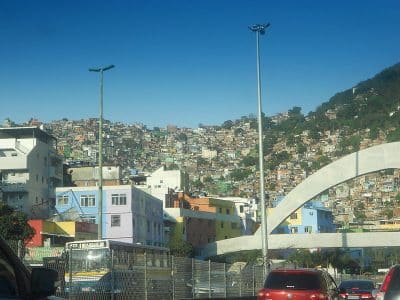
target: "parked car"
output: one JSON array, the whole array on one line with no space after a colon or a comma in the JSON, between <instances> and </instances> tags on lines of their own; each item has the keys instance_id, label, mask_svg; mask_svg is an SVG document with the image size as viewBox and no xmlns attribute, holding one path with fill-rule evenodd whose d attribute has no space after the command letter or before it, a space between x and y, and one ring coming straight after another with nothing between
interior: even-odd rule
<instances>
[{"instance_id":1,"label":"parked car","mask_svg":"<svg viewBox=\"0 0 400 300\"><path fill-rule=\"evenodd\" d=\"M219 295L224 295L226 288L225 284L215 279L211 281L208 281L205 277L203 281L199 279L194 279L196 280L191 279L188 281L186 285L191 288L192 288L192 294L193 292L196 297L204 297L211 294L212 296Z\"/></svg>"},{"instance_id":2,"label":"parked car","mask_svg":"<svg viewBox=\"0 0 400 300\"><path fill-rule=\"evenodd\" d=\"M374 299L373 292L375 288L375 283L371 280L345 280L340 283L339 288L339 295L340 299L356 300L363 299L367 300L370 299Z\"/></svg>"},{"instance_id":3,"label":"parked car","mask_svg":"<svg viewBox=\"0 0 400 300\"><path fill-rule=\"evenodd\" d=\"M379 290L376 295L376 299L379 300L395 300L400 299L400 264L399 264L392 266L386 276Z\"/></svg>"},{"instance_id":4,"label":"parked car","mask_svg":"<svg viewBox=\"0 0 400 300\"><path fill-rule=\"evenodd\" d=\"M259 300L306 300L334 300L338 299L338 289L336 283L329 273L323 270L315 269L279 269L270 271L265 281L263 289L259 290L258 297Z\"/></svg>"},{"instance_id":5,"label":"parked car","mask_svg":"<svg viewBox=\"0 0 400 300\"><path fill-rule=\"evenodd\" d=\"M0 299L27 299L31 300L40 299L45 299L49 296L54 295L57 287L56 284L58 280L58 273L56 270L40 267L35 267L31 269L28 269L9 246L1 237L0 240ZM54 296L52 299L56 299Z\"/></svg>"}]
</instances>

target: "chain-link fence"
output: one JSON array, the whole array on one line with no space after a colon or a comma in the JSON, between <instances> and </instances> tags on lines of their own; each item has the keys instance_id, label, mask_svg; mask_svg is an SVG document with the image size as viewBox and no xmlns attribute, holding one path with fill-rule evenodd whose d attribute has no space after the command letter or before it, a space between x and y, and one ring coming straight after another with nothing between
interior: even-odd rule
<instances>
[{"instance_id":1,"label":"chain-link fence","mask_svg":"<svg viewBox=\"0 0 400 300\"><path fill-rule=\"evenodd\" d=\"M63 281L57 295L70 299L138 299L153 300L202 299L223 299L235 297L255 296L262 285L264 278L262 274L263 270L262 266L248 265L237 268L233 265L180 257L157 258L155 260L167 262L163 264L156 264L144 255L133 265L121 264L126 258L126 254L121 252L113 251L112 255L106 259L105 265L109 266L108 271L88 272L79 272L71 267L75 263L73 253L64 259L57 257L44 259L44 265L59 271L60 277Z\"/></svg>"},{"instance_id":2,"label":"chain-link fence","mask_svg":"<svg viewBox=\"0 0 400 300\"><path fill-rule=\"evenodd\" d=\"M46 249L42 250L38 248L35 253L42 258L43 265L57 270L61 284L56 294L66 299L140 299L149 300L208 299L255 299L258 292L262 287L265 279L262 266L244 263L226 264L181 257L175 257L167 255L149 255L145 252L140 254L134 254L124 251L111 251L109 255L101 257L100 263L94 259L95 254L87 248L87 252L65 253L51 257L42 257L51 252ZM378 283L383 280L383 275L375 276L336 274L335 279L338 285L342 280L350 279L369 278ZM19 244L15 242L9 244L21 258L30 258L25 262L29 267L29 261L33 257ZM37 257L33 260L37 262Z\"/></svg>"}]
</instances>

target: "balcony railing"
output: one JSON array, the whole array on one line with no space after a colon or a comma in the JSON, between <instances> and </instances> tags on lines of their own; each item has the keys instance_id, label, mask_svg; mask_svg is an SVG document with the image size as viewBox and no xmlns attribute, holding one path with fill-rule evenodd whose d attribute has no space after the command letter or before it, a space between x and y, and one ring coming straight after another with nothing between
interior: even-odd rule
<instances>
[{"instance_id":1,"label":"balcony railing","mask_svg":"<svg viewBox=\"0 0 400 300\"><path fill-rule=\"evenodd\" d=\"M2 182L1 184L0 182L1 189L2 187L3 192L18 192L25 191L26 189L26 183L16 183L6 182Z\"/></svg>"}]
</instances>

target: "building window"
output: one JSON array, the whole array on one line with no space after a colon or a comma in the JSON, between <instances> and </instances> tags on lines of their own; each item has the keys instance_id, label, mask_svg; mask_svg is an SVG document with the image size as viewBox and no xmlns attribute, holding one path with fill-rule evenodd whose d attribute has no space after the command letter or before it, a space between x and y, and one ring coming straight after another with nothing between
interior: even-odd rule
<instances>
[{"instance_id":1,"label":"building window","mask_svg":"<svg viewBox=\"0 0 400 300\"><path fill-rule=\"evenodd\" d=\"M293 213L290 215L290 219L297 219L298 218L297 213Z\"/></svg>"},{"instance_id":2,"label":"building window","mask_svg":"<svg viewBox=\"0 0 400 300\"><path fill-rule=\"evenodd\" d=\"M240 213L243 213L244 211L244 207L242 204L240 207Z\"/></svg>"},{"instance_id":3,"label":"building window","mask_svg":"<svg viewBox=\"0 0 400 300\"><path fill-rule=\"evenodd\" d=\"M126 194L112 194L112 205L126 205Z\"/></svg>"},{"instance_id":4,"label":"building window","mask_svg":"<svg viewBox=\"0 0 400 300\"><path fill-rule=\"evenodd\" d=\"M96 205L95 200L95 196L93 195L81 195L80 198L80 203L81 207L94 207Z\"/></svg>"},{"instance_id":5,"label":"building window","mask_svg":"<svg viewBox=\"0 0 400 300\"><path fill-rule=\"evenodd\" d=\"M219 208L219 213L222 213L222 208Z\"/></svg>"},{"instance_id":6,"label":"building window","mask_svg":"<svg viewBox=\"0 0 400 300\"><path fill-rule=\"evenodd\" d=\"M63 196L58 196L57 201L57 205L67 205L69 201L69 199L68 195L61 195Z\"/></svg>"},{"instance_id":7,"label":"building window","mask_svg":"<svg viewBox=\"0 0 400 300\"><path fill-rule=\"evenodd\" d=\"M120 227L121 223L121 220L120 215L111 215L111 227Z\"/></svg>"},{"instance_id":8,"label":"building window","mask_svg":"<svg viewBox=\"0 0 400 300\"><path fill-rule=\"evenodd\" d=\"M225 222L221 221L221 228L224 228L224 223Z\"/></svg>"},{"instance_id":9,"label":"building window","mask_svg":"<svg viewBox=\"0 0 400 300\"><path fill-rule=\"evenodd\" d=\"M307 233L312 233L312 226L305 226L304 230L306 234Z\"/></svg>"},{"instance_id":10,"label":"building window","mask_svg":"<svg viewBox=\"0 0 400 300\"><path fill-rule=\"evenodd\" d=\"M296 227L292 227L291 226L290 231L292 234L297 234L298 232L298 228Z\"/></svg>"},{"instance_id":11,"label":"building window","mask_svg":"<svg viewBox=\"0 0 400 300\"><path fill-rule=\"evenodd\" d=\"M226 214L229 215L230 215L230 209L226 209Z\"/></svg>"},{"instance_id":12,"label":"building window","mask_svg":"<svg viewBox=\"0 0 400 300\"><path fill-rule=\"evenodd\" d=\"M96 217L94 216L86 216L82 217L82 220L83 222L95 224L96 222Z\"/></svg>"}]
</instances>

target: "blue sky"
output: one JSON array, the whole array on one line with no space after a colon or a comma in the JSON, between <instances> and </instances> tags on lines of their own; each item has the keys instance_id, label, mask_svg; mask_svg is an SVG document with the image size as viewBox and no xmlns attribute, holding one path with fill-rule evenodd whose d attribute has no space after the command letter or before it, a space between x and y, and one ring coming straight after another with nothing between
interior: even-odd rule
<instances>
[{"instance_id":1,"label":"blue sky","mask_svg":"<svg viewBox=\"0 0 400 300\"><path fill-rule=\"evenodd\" d=\"M271 26L261 40L262 96L264 112L268 115L286 111L294 106L301 106L305 115L335 94L373 76L379 71L400 61L400 0L369 1L314 1L204 0L200 1L184 0L103 1L99 0L74 1L2 0L0 4L0 33L2 42L0 48L0 123L7 117L17 122L24 122L33 117L46 122L63 118L76 120L99 116L99 74L88 72L88 68L112 64L117 67L104 73L104 117L109 120L132 124L138 122L152 127L173 124L183 127L195 127L199 124L218 125L229 119L233 120L257 111L255 34L249 31L248 26L257 23L270 22Z\"/></svg>"}]
</instances>

